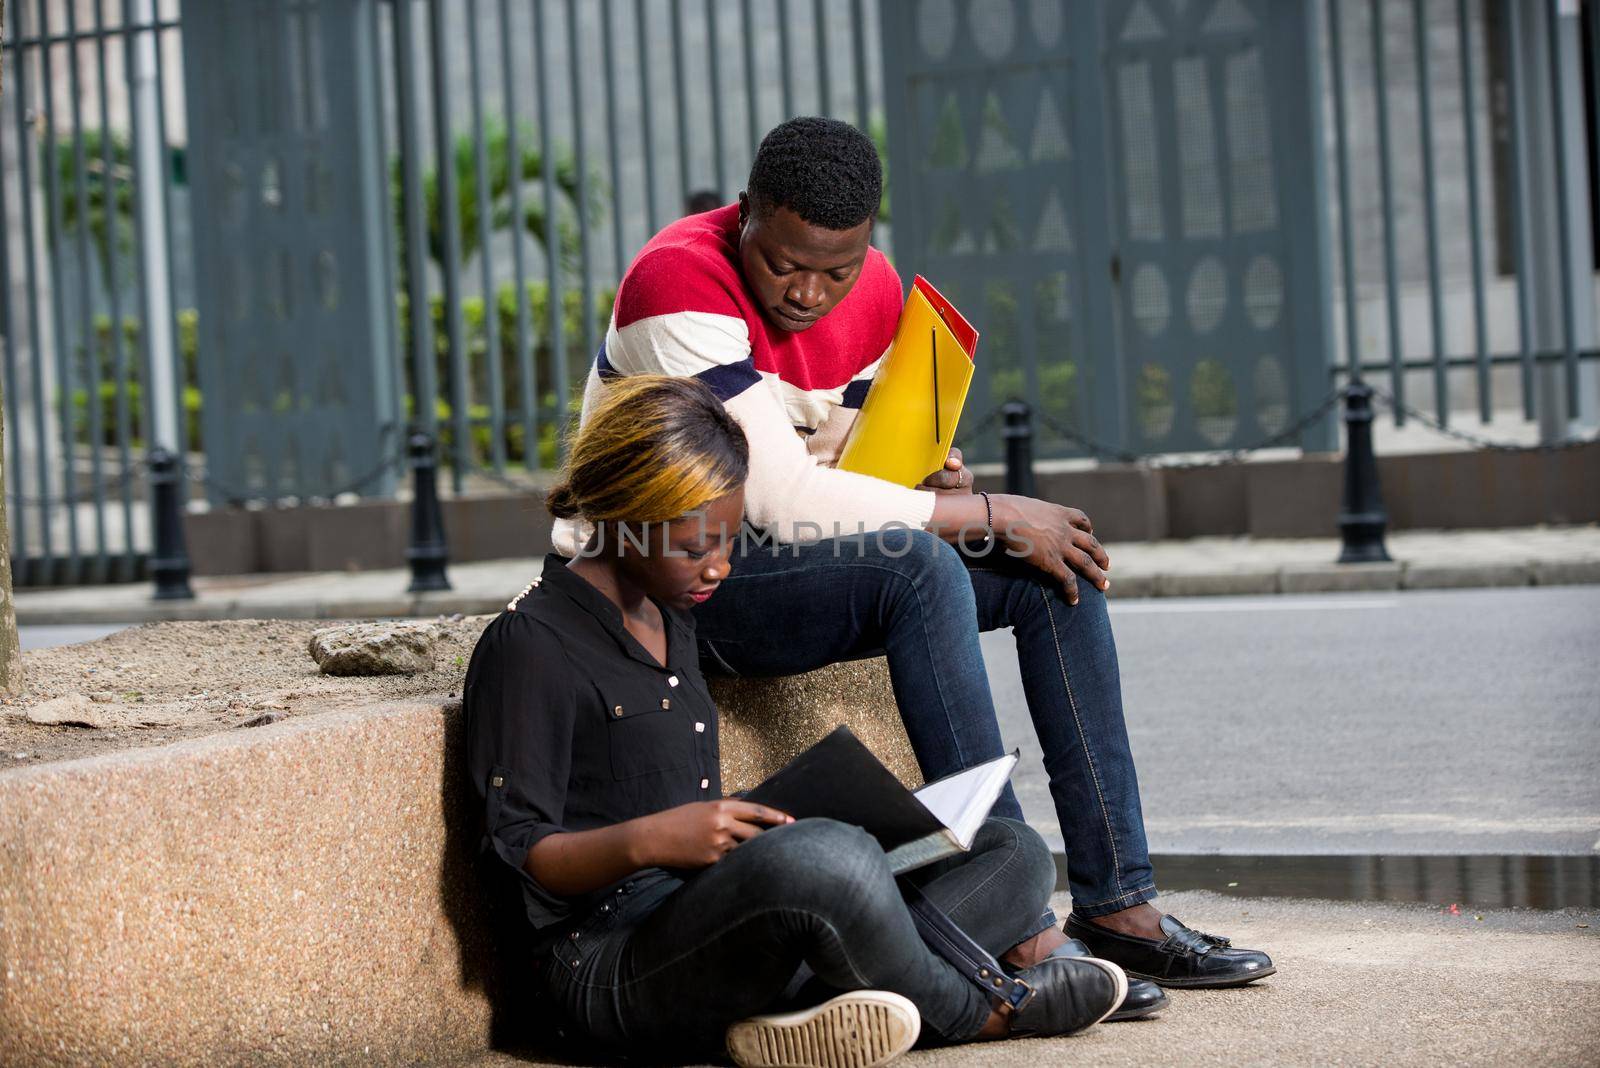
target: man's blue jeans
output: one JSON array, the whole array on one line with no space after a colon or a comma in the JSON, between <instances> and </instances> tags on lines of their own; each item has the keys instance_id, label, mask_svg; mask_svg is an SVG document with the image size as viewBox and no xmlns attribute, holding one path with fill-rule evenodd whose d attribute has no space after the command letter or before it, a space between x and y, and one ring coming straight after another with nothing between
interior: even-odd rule
<instances>
[{"instance_id":1,"label":"man's blue jeans","mask_svg":"<svg viewBox=\"0 0 1600 1068\"><path fill-rule=\"evenodd\" d=\"M1080 580L1078 605L1070 605L1054 580L998 549L975 558L922 530L891 529L863 536L777 546L746 536L733 558L731 573L714 596L695 609L703 666L707 671L760 677L796 674L840 661L885 654L902 717L923 773L930 781L1002 754L1003 748L979 642L979 632L1009 627L1014 631L1026 700L1038 736L1066 850L1074 911L1083 916L1105 915L1155 897L1135 773L1123 716L1116 651L1103 594ZM1022 820L1020 806L1009 786L992 814Z\"/></svg>"}]
</instances>

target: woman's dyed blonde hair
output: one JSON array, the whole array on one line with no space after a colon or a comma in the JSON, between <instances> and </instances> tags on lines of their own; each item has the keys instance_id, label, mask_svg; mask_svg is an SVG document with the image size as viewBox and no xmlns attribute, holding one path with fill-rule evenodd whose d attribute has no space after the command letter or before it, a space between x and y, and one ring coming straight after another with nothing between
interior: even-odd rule
<instances>
[{"instance_id":1,"label":"woman's dyed blonde hair","mask_svg":"<svg viewBox=\"0 0 1600 1068\"><path fill-rule=\"evenodd\" d=\"M555 517L638 523L672 521L736 490L748 475L748 445L741 429L709 388L694 379L655 375L635 375L606 380L600 400L571 438L560 483L549 492L545 505Z\"/></svg>"}]
</instances>

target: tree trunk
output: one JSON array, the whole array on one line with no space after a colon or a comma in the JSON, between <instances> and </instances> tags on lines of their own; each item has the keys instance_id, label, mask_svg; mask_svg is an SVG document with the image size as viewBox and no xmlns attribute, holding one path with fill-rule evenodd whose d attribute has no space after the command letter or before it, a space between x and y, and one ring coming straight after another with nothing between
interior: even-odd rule
<instances>
[{"instance_id":1,"label":"tree trunk","mask_svg":"<svg viewBox=\"0 0 1600 1068\"><path fill-rule=\"evenodd\" d=\"M3 385L0 385L0 693L15 693L20 691L22 684L22 667L15 612L10 554L10 539L5 500L4 410ZM5 0L0 0L0 35L5 25ZM0 98L3 98L4 69L0 66Z\"/></svg>"}]
</instances>

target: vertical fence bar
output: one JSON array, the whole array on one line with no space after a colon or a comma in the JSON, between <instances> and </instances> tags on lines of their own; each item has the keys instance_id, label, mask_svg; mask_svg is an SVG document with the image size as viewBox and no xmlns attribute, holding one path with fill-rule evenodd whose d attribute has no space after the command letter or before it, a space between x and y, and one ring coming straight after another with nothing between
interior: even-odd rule
<instances>
[{"instance_id":1,"label":"vertical fence bar","mask_svg":"<svg viewBox=\"0 0 1600 1068\"><path fill-rule=\"evenodd\" d=\"M674 55L673 59L675 126L678 141L677 154L679 177L679 189L674 214L679 214L691 188L691 173L690 169L691 149L687 105L686 68L682 31L682 16L680 0L671 0L668 11L671 20L670 33Z\"/></svg>"},{"instance_id":2,"label":"vertical fence bar","mask_svg":"<svg viewBox=\"0 0 1600 1068\"><path fill-rule=\"evenodd\" d=\"M396 318L398 311L397 254L395 232L395 205L388 130L381 106L377 114L376 137L385 201L381 230L381 252L383 256L384 300L382 313L390 319L384 336L391 341L389 356L391 365L394 411L402 413L405 393L402 332ZM380 43L382 39L380 8L387 5L369 4L369 32L373 50L371 69L373 100L386 101ZM393 427L395 438L403 443L406 435Z\"/></svg>"},{"instance_id":3,"label":"vertical fence bar","mask_svg":"<svg viewBox=\"0 0 1600 1068\"><path fill-rule=\"evenodd\" d=\"M447 58L444 48L446 29L442 0L428 0L429 22L429 50L438 188L441 208L443 296L445 323L450 355L451 410L454 445L452 463L452 486L456 493L462 492L466 473L472 464L471 445L470 394L467 374L469 354L466 349L461 306L459 208L451 118Z\"/></svg>"},{"instance_id":4,"label":"vertical fence bar","mask_svg":"<svg viewBox=\"0 0 1600 1068\"><path fill-rule=\"evenodd\" d=\"M1468 0L1457 0L1458 48L1460 53L1462 105L1464 120L1468 220L1472 278L1474 347L1480 422L1487 424L1492 420L1492 385L1486 323L1486 298L1483 275L1483 259L1475 107L1474 71L1471 48L1471 25Z\"/></svg>"},{"instance_id":5,"label":"vertical fence bar","mask_svg":"<svg viewBox=\"0 0 1600 1068\"><path fill-rule=\"evenodd\" d=\"M780 117L780 123L794 117L794 85L790 44L790 12L788 0L778 0L778 40L783 114Z\"/></svg>"},{"instance_id":6,"label":"vertical fence bar","mask_svg":"<svg viewBox=\"0 0 1600 1068\"><path fill-rule=\"evenodd\" d=\"M1544 6L1551 74L1552 132L1556 180L1556 210L1558 241L1562 333L1561 348L1565 373L1567 419L1576 419L1579 414L1576 310L1573 289L1571 214L1567 197L1572 163L1567 154L1564 53L1561 44L1562 0L1546 0Z\"/></svg>"},{"instance_id":7,"label":"vertical fence bar","mask_svg":"<svg viewBox=\"0 0 1600 1068\"><path fill-rule=\"evenodd\" d=\"M711 130L713 149L713 170L718 196L724 199L728 197L723 128L723 110L720 63L718 0L707 0L706 13L709 43L708 47L709 73L709 94L711 113Z\"/></svg>"},{"instance_id":8,"label":"vertical fence bar","mask_svg":"<svg viewBox=\"0 0 1600 1068\"><path fill-rule=\"evenodd\" d=\"M472 119L476 183L478 246L483 294L483 308L490 415L490 462L494 471L504 473L506 461L505 434L505 400L499 336L497 291L494 284L491 245L490 215L493 207L490 197L489 161L485 143L481 41L479 26L479 0L468 0L467 17ZM513 162L507 157L508 175Z\"/></svg>"},{"instance_id":9,"label":"vertical fence bar","mask_svg":"<svg viewBox=\"0 0 1600 1068\"><path fill-rule=\"evenodd\" d=\"M1383 21L1382 0L1370 0L1371 30L1375 83L1374 92L1377 117L1379 160L1384 238L1385 284L1391 382L1396 406L1393 414L1396 426L1404 425L1405 419L1401 405L1404 401L1404 357L1400 318L1395 240L1394 199L1387 91L1386 35Z\"/></svg>"},{"instance_id":10,"label":"vertical fence bar","mask_svg":"<svg viewBox=\"0 0 1600 1068\"><path fill-rule=\"evenodd\" d=\"M1344 289L1344 318L1347 371L1353 383L1362 381L1358 326L1356 278L1350 210L1350 189L1342 33L1341 7L1340 0L1327 0L1330 58L1334 112L1342 284Z\"/></svg>"},{"instance_id":11,"label":"vertical fence bar","mask_svg":"<svg viewBox=\"0 0 1600 1068\"><path fill-rule=\"evenodd\" d=\"M414 0L395 0L393 24L396 102L401 172L403 227L406 258L405 269L412 370L413 424L432 439L438 437L437 400L438 394L437 369L433 347L425 257L427 237L422 169L422 150L415 76L415 47Z\"/></svg>"},{"instance_id":12,"label":"vertical fence bar","mask_svg":"<svg viewBox=\"0 0 1600 1068\"><path fill-rule=\"evenodd\" d=\"M830 63L827 41L827 25L825 0L813 0L815 47L817 68L819 113L823 116L832 116L833 108Z\"/></svg>"},{"instance_id":13,"label":"vertical fence bar","mask_svg":"<svg viewBox=\"0 0 1600 1068\"><path fill-rule=\"evenodd\" d=\"M591 249L591 209L583 81L585 65L581 60L580 41L576 0L567 0L566 13L568 50L575 153L579 252L581 269L580 290L582 303L580 324L587 360L593 360L597 352L598 340L596 335L595 298Z\"/></svg>"},{"instance_id":14,"label":"vertical fence bar","mask_svg":"<svg viewBox=\"0 0 1600 1068\"><path fill-rule=\"evenodd\" d=\"M156 136L161 168L155 177L162 207L162 232L159 239L164 242L163 264L169 265L165 271L165 304L173 370L169 402L175 417L175 439L172 448L182 461L188 442L188 414L184 401L186 368L183 360L177 307L175 274L170 268L170 254L175 244L172 226L171 182L168 178L170 163L169 143L166 132L166 93L159 0L152 0L150 29L153 55L156 107L155 112ZM175 487L181 507L188 497L187 479L180 478Z\"/></svg>"},{"instance_id":15,"label":"vertical fence bar","mask_svg":"<svg viewBox=\"0 0 1600 1068\"><path fill-rule=\"evenodd\" d=\"M132 581L137 569L137 557L134 541L133 480L131 456L132 420L128 394L129 374L118 272L116 233L108 228L106 246L111 346L115 395L115 415L120 475L120 491L124 533L123 578ZM118 183L113 164L107 57L107 29L104 13L104 0L95 0L94 12L97 61L100 74L98 105L102 118L101 163L102 195L108 211L117 215Z\"/></svg>"},{"instance_id":16,"label":"vertical fence bar","mask_svg":"<svg viewBox=\"0 0 1600 1068\"><path fill-rule=\"evenodd\" d=\"M519 376L521 416L524 439L524 466L529 472L540 466L538 392L530 333L530 310L524 246L526 222L523 200L523 160L515 88L509 0L499 0L499 13L503 94L507 137L506 147L512 222L512 251L516 329L515 351Z\"/></svg>"},{"instance_id":17,"label":"vertical fence bar","mask_svg":"<svg viewBox=\"0 0 1600 1068\"><path fill-rule=\"evenodd\" d=\"M741 0L742 57L744 72L749 151L753 155L760 142L762 131L758 106L759 100L755 64L755 34L751 0Z\"/></svg>"},{"instance_id":18,"label":"vertical fence bar","mask_svg":"<svg viewBox=\"0 0 1600 1068\"><path fill-rule=\"evenodd\" d=\"M12 545L0 546L0 551L11 552L14 586L24 586L30 583L28 551L25 465L15 462L22 452L23 428L19 418L20 409L17 385L18 357L16 343L17 321L12 301L10 250L9 235L0 232L0 280L5 286L0 292L0 331L3 335L6 428L9 432L8 455L13 461L6 466L6 480L10 495L9 511ZM0 218L8 218L8 188L7 171L0 167ZM5 48L0 50L0 57L10 48L8 41ZM13 50L13 57L21 52ZM15 69L15 58L10 66Z\"/></svg>"},{"instance_id":19,"label":"vertical fence bar","mask_svg":"<svg viewBox=\"0 0 1600 1068\"><path fill-rule=\"evenodd\" d=\"M648 22L644 0L635 0L636 39L643 135L644 139L643 154L645 182L645 216L648 233L653 235L657 229L656 193L657 189L653 146L654 124L653 94L651 85L650 58L652 51L647 41Z\"/></svg>"},{"instance_id":20,"label":"vertical fence bar","mask_svg":"<svg viewBox=\"0 0 1600 1068\"><path fill-rule=\"evenodd\" d=\"M76 582L81 574L82 562L77 516L77 485L75 455L75 415L73 408L75 380L67 353L69 346L66 332L61 261L63 219L59 181L54 109L55 99L48 0L38 0L42 113L45 133L42 144L51 289L51 303L62 455L62 496L66 513L67 539L66 582Z\"/></svg>"},{"instance_id":21,"label":"vertical fence bar","mask_svg":"<svg viewBox=\"0 0 1600 1068\"><path fill-rule=\"evenodd\" d=\"M1525 419L1532 420L1536 417L1534 387L1534 360L1532 350L1531 289L1528 222L1525 216L1524 192L1529 184L1526 166L1528 148L1526 132L1521 121L1522 102L1527 91L1522 59L1520 19L1515 9L1517 0L1502 0L1502 17L1507 28L1507 55L1509 75L1509 113L1512 139L1512 164L1510 168L1510 195L1519 332L1520 383Z\"/></svg>"},{"instance_id":22,"label":"vertical fence bar","mask_svg":"<svg viewBox=\"0 0 1600 1068\"><path fill-rule=\"evenodd\" d=\"M49 355L44 351L38 258L35 240L36 228L33 209L35 139L31 133L27 52L19 43L25 35L26 5L14 8L14 38L16 42L12 97L14 102L19 176L18 191L23 236L22 247L25 257L25 288L29 321L30 354L34 364L32 384L38 490L36 505L39 518L42 582L48 582L55 571L54 538L50 520L52 500L48 440L49 436L48 413L42 370Z\"/></svg>"},{"instance_id":23,"label":"vertical fence bar","mask_svg":"<svg viewBox=\"0 0 1600 1068\"><path fill-rule=\"evenodd\" d=\"M1439 238L1432 123L1430 53L1425 0L1412 0L1415 58L1417 69L1425 223L1427 234L1427 258L1430 323L1433 346L1433 363L1436 417L1441 424L1449 424L1449 407L1446 344L1440 286Z\"/></svg>"},{"instance_id":24,"label":"vertical fence bar","mask_svg":"<svg viewBox=\"0 0 1600 1068\"><path fill-rule=\"evenodd\" d=\"M851 0L854 87L859 130L870 133L871 116L866 57L867 42L866 37L866 23L863 0Z\"/></svg>"},{"instance_id":25,"label":"vertical fence bar","mask_svg":"<svg viewBox=\"0 0 1600 1068\"><path fill-rule=\"evenodd\" d=\"M619 282L628 265L626 236L624 226L625 215L622 192L620 138L618 119L616 76L614 56L616 50L610 45L615 41L613 0L602 0L601 13L603 45L602 49L608 161L611 180L612 226L614 267L613 278Z\"/></svg>"},{"instance_id":26,"label":"vertical fence bar","mask_svg":"<svg viewBox=\"0 0 1600 1068\"><path fill-rule=\"evenodd\" d=\"M557 422L565 420L569 405L569 380L566 355L562 282L563 237L556 191L556 171L549 102L551 89L549 45L544 2L536 0L534 7L535 52L538 63L538 102L537 109L542 157L542 187L545 221L548 325L552 359L552 374L557 407Z\"/></svg>"},{"instance_id":27,"label":"vertical fence bar","mask_svg":"<svg viewBox=\"0 0 1600 1068\"><path fill-rule=\"evenodd\" d=\"M1594 139L1594 144L1600 147L1600 8L1591 2L1588 15L1590 68L1591 74L1589 85L1591 90L1590 115L1594 125L1591 135Z\"/></svg>"},{"instance_id":28,"label":"vertical fence bar","mask_svg":"<svg viewBox=\"0 0 1600 1068\"><path fill-rule=\"evenodd\" d=\"M141 410L136 414L144 435L146 457L156 445L152 381L155 356L149 311L152 305L152 291L148 258L145 254L146 243L152 239L147 222L146 201L151 194L149 178L142 163L138 147L143 136L143 120L136 98L137 32L128 1L124 0L123 15L124 73L129 115L130 141L130 168L132 176L135 241L138 251L134 258L138 315L139 361L135 374L141 386Z\"/></svg>"},{"instance_id":29,"label":"vertical fence bar","mask_svg":"<svg viewBox=\"0 0 1600 1068\"><path fill-rule=\"evenodd\" d=\"M86 402L92 496L94 505L95 556L88 570L92 581L105 582L108 554L105 514L105 484L101 453L103 431L100 407L100 378L90 286L89 226L90 216L86 171L87 167L83 124L76 2L66 5L66 24L68 36L69 81L71 88L72 148L76 210L76 245L79 264L78 290ZM114 217L107 204L106 224L110 225Z\"/></svg>"}]
</instances>

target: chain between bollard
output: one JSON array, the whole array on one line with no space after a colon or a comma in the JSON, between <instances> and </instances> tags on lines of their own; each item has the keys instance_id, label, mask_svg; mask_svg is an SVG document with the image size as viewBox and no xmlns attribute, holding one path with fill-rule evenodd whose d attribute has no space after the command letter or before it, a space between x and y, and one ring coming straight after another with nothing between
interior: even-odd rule
<instances>
[{"instance_id":1,"label":"chain between bollard","mask_svg":"<svg viewBox=\"0 0 1600 1068\"><path fill-rule=\"evenodd\" d=\"M1095 458L1168 470L1223 466L1242 462L1252 453L1291 442L1324 417L1339 403L1344 394L1343 388L1333 390L1315 407L1288 426L1257 442L1229 450L1206 460L1163 463L1153 461L1149 457L1098 441L1066 424L1059 422L1035 407L1028 405L1031 417L1056 435L1078 446ZM982 417L965 436L979 437L1003 418L1008 405L1028 403L1013 396Z\"/></svg>"},{"instance_id":2,"label":"chain between bollard","mask_svg":"<svg viewBox=\"0 0 1600 1068\"><path fill-rule=\"evenodd\" d=\"M1501 442L1449 426L1423 411L1397 400L1390 394L1378 387L1370 387L1375 401L1391 411L1399 413L1440 435L1486 451L1540 453L1563 451L1595 443L1600 437L1572 437L1553 442L1533 444L1529 445Z\"/></svg>"}]
</instances>

